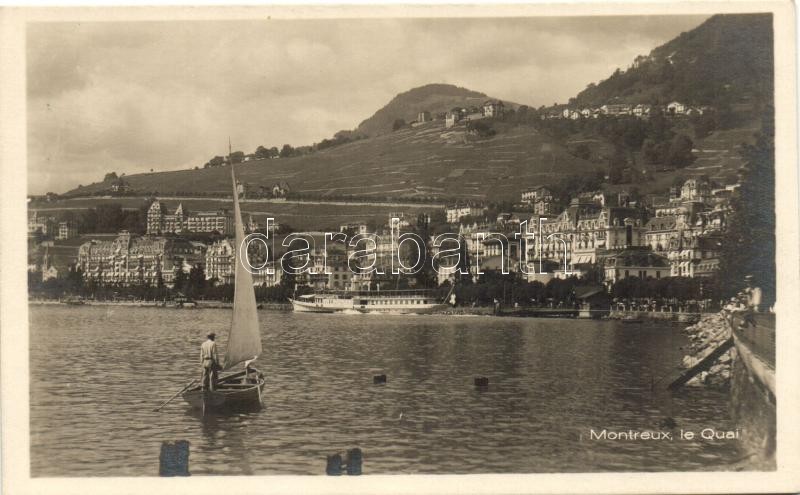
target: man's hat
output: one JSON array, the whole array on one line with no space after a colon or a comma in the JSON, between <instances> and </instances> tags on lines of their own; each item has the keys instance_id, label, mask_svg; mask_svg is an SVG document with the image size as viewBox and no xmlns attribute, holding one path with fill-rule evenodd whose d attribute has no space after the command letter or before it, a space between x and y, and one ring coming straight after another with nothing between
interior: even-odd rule
<instances>
[{"instance_id":1,"label":"man's hat","mask_svg":"<svg viewBox=\"0 0 800 495\"><path fill-rule=\"evenodd\" d=\"M207 337L210 338L215 338L216 335L215 332L211 332L207 334Z\"/></svg>"}]
</instances>

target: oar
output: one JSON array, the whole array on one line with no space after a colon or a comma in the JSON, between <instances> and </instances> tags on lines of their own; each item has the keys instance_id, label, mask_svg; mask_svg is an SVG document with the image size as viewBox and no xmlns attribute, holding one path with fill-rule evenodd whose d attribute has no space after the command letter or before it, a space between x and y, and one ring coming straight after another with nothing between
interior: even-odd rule
<instances>
[{"instance_id":1,"label":"oar","mask_svg":"<svg viewBox=\"0 0 800 495\"><path fill-rule=\"evenodd\" d=\"M196 378L189 383L182 389L173 395L173 396L163 403L158 407L154 409L154 412L157 412L173 400L179 395L185 391L197 382Z\"/></svg>"}]
</instances>

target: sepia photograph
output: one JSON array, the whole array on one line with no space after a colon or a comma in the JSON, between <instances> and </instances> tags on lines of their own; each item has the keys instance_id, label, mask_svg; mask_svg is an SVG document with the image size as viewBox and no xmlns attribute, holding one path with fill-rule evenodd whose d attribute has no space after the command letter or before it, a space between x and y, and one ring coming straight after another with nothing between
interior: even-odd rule
<instances>
[{"instance_id":1,"label":"sepia photograph","mask_svg":"<svg viewBox=\"0 0 800 495\"><path fill-rule=\"evenodd\" d=\"M245 15L137 16L35 16L20 23L20 130L25 174L2 179L25 200L16 205L28 228L12 245L27 262L20 284L2 286L20 302L4 305L3 346L25 334L15 358L24 368L3 367L3 408L13 394L25 420L13 454L25 456L28 481L129 478L127 491L144 478L302 476L324 494L328 480L379 475L506 475L622 473L779 473L790 461L779 425L778 396L797 365L776 357L777 339L796 351L796 319L797 290L795 101L776 98L777 85L794 92L794 37L783 43L793 59L780 60L775 8L626 13L624 7L598 15L579 5L568 11L460 15L458 10L354 13L330 8L321 15L250 13ZM775 192L783 177L787 202L783 208ZM19 372L27 376L11 393L9 386ZM779 219L794 229L781 238ZM5 254L13 242L3 226ZM778 251L792 262L779 269ZM775 76L789 64L791 78Z\"/></svg>"}]
</instances>

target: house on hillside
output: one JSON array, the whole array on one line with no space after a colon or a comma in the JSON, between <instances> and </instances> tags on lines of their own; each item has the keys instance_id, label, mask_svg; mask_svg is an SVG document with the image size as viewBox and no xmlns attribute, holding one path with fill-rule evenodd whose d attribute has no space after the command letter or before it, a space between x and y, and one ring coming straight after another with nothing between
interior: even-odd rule
<instances>
[{"instance_id":1,"label":"house on hillside","mask_svg":"<svg viewBox=\"0 0 800 495\"><path fill-rule=\"evenodd\" d=\"M463 119L464 113L463 109L459 108L454 108L450 110L452 111L446 113L445 120L445 128L450 128L454 126Z\"/></svg>"},{"instance_id":2,"label":"house on hillside","mask_svg":"<svg viewBox=\"0 0 800 495\"><path fill-rule=\"evenodd\" d=\"M272 187L272 195L275 197L285 197L290 192L290 188L287 182L282 181L279 183L275 183Z\"/></svg>"},{"instance_id":3,"label":"house on hillside","mask_svg":"<svg viewBox=\"0 0 800 495\"><path fill-rule=\"evenodd\" d=\"M673 101L666 106L666 113L673 116L678 115L684 115L686 112L686 105L677 101Z\"/></svg>"},{"instance_id":4,"label":"house on hillside","mask_svg":"<svg viewBox=\"0 0 800 495\"><path fill-rule=\"evenodd\" d=\"M125 193L130 191L130 185L126 181L120 178L113 182L110 188L111 192L116 193Z\"/></svg>"},{"instance_id":5,"label":"house on hillside","mask_svg":"<svg viewBox=\"0 0 800 495\"><path fill-rule=\"evenodd\" d=\"M463 119L467 122L483 119L487 117L484 113L482 108L475 107L471 107L468 109L463 109Z\"/></svg>"},{"instance_id":6,"label":"house on hillside","mask_svg":"<svg viewBox=\"0 0 800 495\"><path fill-rule=\"evenodd\" d=\"M627 104L607 104L600 107L601 113L610 116L631 115L632 109L631 105Z\"/></svg>"},{"instance_id":7,"label":"house on hillside","mask_svg":"<svg viewBox=\"0 0 800 495\"><path fill-rule=\"evenodd\" d=\"M456 223L463 218L470 216L473 217L479 217L485 214L486 208L468 204L466 205L456 205L448 206L445 210L447 221L449 223Z\"/></svg>"},{"instance_id":8,"label":"house on hillside","mask_svg":"<svg viewBox=\"0 0 800 495\"><path fill-rule=\"evenodd\" d=\"M547 188L543 186L538 186L533 188L523 191L521 195L521 200L523 203L532 204L540 200L547 200L552 201L553 195L551 191Z\"/></svg>"},{"instance_id":9,"label":"house on hillside","mask_svg":"<svg viewBox=\"0 0 800 495\"><path fill-rule=\"evenodd\" d=\"M492 117L499 118L503 116L504 112L504 105L502 101L496 100L488 100L483 105L483 115L486 117Z\"/></svg>"},{"instance_id":10,"label":"house on hillside","mask_svg":"<svg viewBox=\"0 0 800 495\"><path fill-rule=\"evenodd\" d=\"M649 117L651 110L651 105L639 104L634 107L632 111L633 115L640 118Z\"/></svg>"},{"instance_id":11,"label":"house on hillside","mask_svg":"<svg viewBox=\"0 0 800 495\"><path fill-rule=\"evenodd\" d=\"M417 120L418 123L424 123L429 122L432 120L430 112L426 111L423 111L418 113Z\"/></svg>"}]
</instances>

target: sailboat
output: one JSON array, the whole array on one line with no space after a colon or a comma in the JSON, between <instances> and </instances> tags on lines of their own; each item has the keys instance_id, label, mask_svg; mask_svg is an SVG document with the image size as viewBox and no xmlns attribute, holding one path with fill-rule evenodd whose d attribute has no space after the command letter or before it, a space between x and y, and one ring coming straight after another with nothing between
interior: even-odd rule
<instances>
[{"instance_id":1,"label":"sailboat","mask_svg":"<svg viewBox=\"0 0 800 495\"><path fill-rule=\"evenodd\" d=\"M265 385L263 374L249 364L259 356L262 349L257 312L257 308L252 276L240 260L240 255L246 255L242 248L244 237L244 232L233 163L229 159L233 189L235 243L236 241L233 315L229 331L222 370L213 390L203 390L201 385L186 389L181 396L194 408L201 408L242 407L259 407L263 405L263 389ZM233 369L244 362L244 370Z\"/></svg>"}]
</instances>

